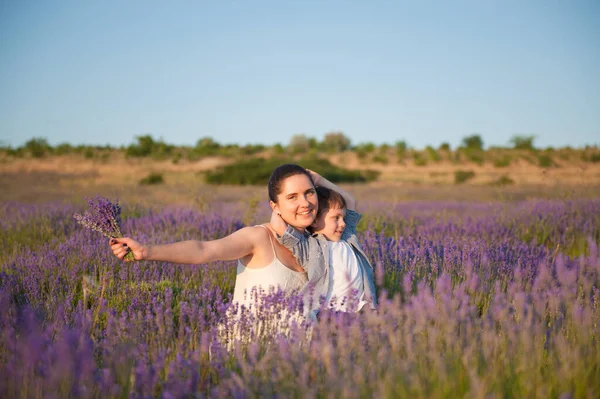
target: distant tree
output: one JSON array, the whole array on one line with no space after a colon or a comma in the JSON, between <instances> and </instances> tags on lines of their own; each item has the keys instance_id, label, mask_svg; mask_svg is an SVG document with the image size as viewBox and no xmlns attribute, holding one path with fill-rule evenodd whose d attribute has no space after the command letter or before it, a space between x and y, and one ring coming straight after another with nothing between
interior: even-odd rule
<instances>
[{"instance_id":1,"label":"distant tree","mask_svg":"<svg viewBox=\"0 0 600 399\"><path fill-rule=\"evenodd\" d=\"M29 140L24 144L24 149L31 154L31 156L35 158L39 158L43 157L52 151L52 147L50 146L45 138L33 138Z\"/></svg>"},{"instance_id":2,"label":"distant tree","mask_svg":"<svg viewBox=\"0 0 600 399\"><path fill-rule=\"evenodd\" d=\"M55 153L58 155L62 155L67 154L73 152L73 147L68 143L62 143L55 147Z\"/></svg>"},{"instance_id":3,"label":"distant tree","mask_svg":"<svg viewBox=\"0 0 600 399\"><path fill-rule=\"evenodd\" d=\"M155 144L154 139L149 135L145 135L141 136L136 136L137 144L132 144L128 146L126 152L126 156L141 157L150 155Z\"/></svg>"},{"instance_id":4,"label":"distant tree","mask_svg":"<svg viewBox=\"0 0 600 399\"><path fill-rule=\"evenodd\" d=\"M361 143L354 147L354 150L366 153L372 153L375 149L376 148L375 144L371 143L372 142L368 142L366 143Z\"/></svg>"},{"instance_id":5,"label":"distant tree","mask_svg":"<svg viewBox=\"0 0 600 399\"><path fill-rule=\"evenodd\" d=\"M316 138L312 137L309 137L308 143L309 147L309 149L317 150L319 147L319 143Z\"/></svg>"},{"instance_id":6,"label":"distant tree","mask_svg":"<svg viewBox=\"0 0 600 399\"><path fill-rule=\"evenodd\" d=\"M149 135L145 135L141 136L136 136L137 144L132 144L127 147L126 152L126 156L141 157L149 156L151 155L155 157L162 157L166 156L170 154L173 148L173 146L165 143L161 140L156 141Z\"/></svg>"},{"instance_id":7,"label":"distant tree","mask_svg":"<svg viewBox=\"0 0 600 399\"><path fill-rule=\"evenodd\" d=\"M341 131L334 131L327 133L324 137L323 143L323 147L326 151L333 152L341 152L349 149L351 143L350 139L345 136Z\"/></svg>"},{"instance_id":8,"label":"distant tree","mask_svg":"<svg viewBox=\"0 0 600 399\"><path fill-rule=\"evenodd\" d=\"M435 162L437 162L441 160L441 156L439 154L433 147L428 145L427 147L426 145L425 151L428 156L429 159Z\"/></svg>"},{"instance_id":9,"label":"distant tree","mask_svg":"<svg viewBox=\"0 0 600 399\"><path fill-rule=\"evenodd\" d=\"M245 155L250 155L255 154L264 150L265 146L260 144L249 144L240 148L240 152Z\"/></svg>"},{"instance_id":10,"label":"distant tree","mask_svg":"<svg viewBox=\"0 0 600 399\"><path fill-rule=\"evenodd\" d=\"M398 162L402 162L404 160L408 146L406 142L407 141L402 140L400 141L396 141L395 146L396 154L398 161Z\"/></svg>"},{"instance_id":11,"label":"distant tree","mask_svg":"<svg viewBox=\"0 0 600 399\"><path fill-rule=\"evenodd\" d=\"M385 143L379 147L379 153L385 155L389 151L390 147L390 145Z\"/></svg>"},{"instance_id":12,"label":"distant tree","mask_svg":"<svg viewBox=\"0 0 600 399\"><path fill-rule=\"evenodd\" d=\"M197 148L201 148L208 149L206 148L214 149L218 149L222 146L211 137L205 136L207 137L203 137L198 140L195 147Z\"/></svg>"},{"instance_id":13,"label":"distant tree","mask_svg":"<svg viewBox=\"0 0 600 399\"><path fill-rule=\"evenodd\" d=\"M510 141L513 145L513 148L517 149L528 150L532 150L534 149L533 142L535 138L535 136L523 136L517 135L512 137Z\"/></svg>"},{"instance_id":14,"label":"distant tree","mask_svg":"<svg viewBox=\"0 0 600 399\"><path fill-rule=\"evenodd\" d=\"M201 156L207 156L214 155L218 154L221 149L221 145L217 142L211 137L206 136L199 139L196 143L194 150L195 153Z\"/></svg>"},{"instance_id":15,"label":"distant tree","mask_svg":"<svg viewBox=\"0 0 600 399\"><path fill-rule=\"evenodd\" d=\"M450 151L451 149L450 144L446 142L444 142L439 146L439 150L444 151Z\"/></svg>"},{"instance_id":16,"label":"distant tree","mask_svg":"<svg viewBox=\"0 0 600 399\"><path fill-rule=\"evenodd\" d=\"M308 151L310 147L314 145L309 137L304 134L296 134L291 137L290 142L288 146L288 150L292 153L304 153Z\"/></svg>"},{"instance_id":17,"label":"distant tree","mask_svg":"<svg viewBox=\"0 0 600 399\"><path fill-rule=\"evenodd\" d=\"M469 136L463 138L462 142L464 147L468 149L472 149L479 150L483 149L483 141L480 135L476 134Z\"/></svg>"}]
</instances>

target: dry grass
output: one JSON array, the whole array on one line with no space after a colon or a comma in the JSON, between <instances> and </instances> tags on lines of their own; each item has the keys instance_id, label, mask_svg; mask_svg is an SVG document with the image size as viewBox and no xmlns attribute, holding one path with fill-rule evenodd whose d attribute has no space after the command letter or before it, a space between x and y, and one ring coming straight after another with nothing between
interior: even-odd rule
<instances>
[{"instance_id":1,"label":"dry grass","mask_svg":"<svg viewBox=\"0 0 600 399\"><path fill-rule=\"evenodd\" d=\"M111 197L118 197L127 202L152 202L156 204L199 204L216 197L225 202L253 198L266 199L266 187L242 187L210 186L203 183L202 172L227 163L227 159L212 157L193 162L154 161L147 159L127 159L121 154L112 154L109 161L90 160L77 156L58 156L40 159L3 159L0 163L0 201L40 202L47 201L81 201L83 197L98 194ZM376 163L363 163L352 153L331 155L331 162L348 168L380 170L381 174L380 181L364 185L355 185L350 188L361 199L374 199L387 201L436 200L506 200L539 197L549 198L596 197L600 194L600 164L588 164L562 161L558 168L540 168L520 158L504 168L497 168L490 164L456 163L446 160L417 167L410 159L399 165L393 156L387 165ZM166 183L154 186L139 186L138 181L152 172L162 173ZM472 170L476 176L465 184L454 185L454 174L455 170ZM502 176L508 176L516 184L505 186L495 186L491 184Z\"/></svg>"}]
</instances>

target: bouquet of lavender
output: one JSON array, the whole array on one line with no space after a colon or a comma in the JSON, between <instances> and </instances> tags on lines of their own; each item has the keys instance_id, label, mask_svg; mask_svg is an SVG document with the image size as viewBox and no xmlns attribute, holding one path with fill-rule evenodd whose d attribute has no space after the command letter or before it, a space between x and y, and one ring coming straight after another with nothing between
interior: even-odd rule
<instances>
[{"instance_id":1,"label":"bouquet of lavender","mask_svg":"<svg viewBox=\"0 0 600 399\"><path fill-rule=\"evenodd\" d=\"M121 219L121 208L117 200L114 205L108 199L97 196L96 198L88 198L86 201L91 209L82 215L77 213L74 214L75 219L83 226L98 232L108 238L118 238L123 237L120 229ZM126 255L124 259L133 261L136 259L130 250Z\"/></svg>"}]
</instances>

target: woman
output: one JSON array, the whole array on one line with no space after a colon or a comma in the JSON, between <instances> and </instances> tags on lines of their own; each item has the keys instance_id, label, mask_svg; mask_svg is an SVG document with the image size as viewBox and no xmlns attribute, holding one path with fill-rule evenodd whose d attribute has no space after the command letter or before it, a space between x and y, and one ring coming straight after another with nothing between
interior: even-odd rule
<instances>
[{"instance_id":1,"label":"woman","mask_svg":"<svg viewBox=\"0 0 600 399\"><path fill-rule=\"evenodd\" d=\"M233 302L251 307L255 299L249 294L254 290L268 292L275 288L291 293L299 291L308 281L307 274L297 262L292 253L276 240L270 222L262 225L243 228L223 238L210 241L201 241L191 240L159 245L145 245L130 238L115 238L110 241L112 252L121 260L131 250L136 260L151 260L187 264L200 264L220 260L238 260ZM298 165L286 164L278 167L273 171L268 184L269 199L277 205L278 212L285 221L299 231L304 231L315 219L318 209L318 202L314 184L308 171Z\"/></svg>"}]
</instances>

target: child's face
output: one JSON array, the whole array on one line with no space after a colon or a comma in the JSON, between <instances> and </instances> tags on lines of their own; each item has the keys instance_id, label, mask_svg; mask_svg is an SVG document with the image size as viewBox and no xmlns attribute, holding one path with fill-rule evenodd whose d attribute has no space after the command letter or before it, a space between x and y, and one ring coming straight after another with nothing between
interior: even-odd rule
<instances>
[{"instance_id":1,"label":"child's face","mask_svg":"<svg viewBox=\"0 0 600 399\"><path fill-rule=\"evenodd\" d=\"M323 234L327 240L336 242L341 240L346 225L344 221L344 217L346 212L344 208L331 208L320 214L312 225L314 233Z\"/></svg>"}]
</instances>

